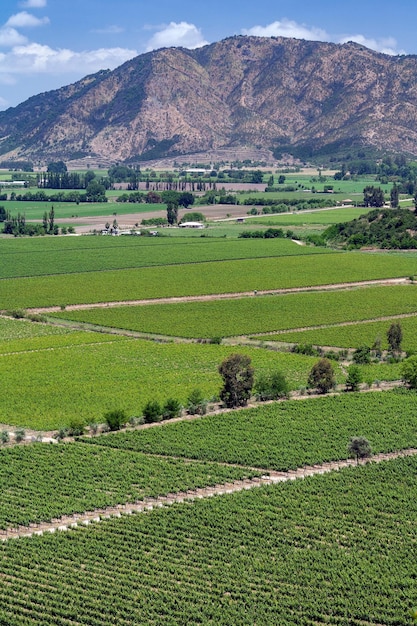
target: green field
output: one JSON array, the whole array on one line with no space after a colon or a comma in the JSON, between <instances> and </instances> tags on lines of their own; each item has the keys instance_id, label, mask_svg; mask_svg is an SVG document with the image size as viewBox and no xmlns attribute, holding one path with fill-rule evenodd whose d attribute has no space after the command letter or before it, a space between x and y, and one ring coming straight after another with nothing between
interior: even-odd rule
<instances>
[{"instance_id":1,"label":"green field","mask_svg":"<svg viewBox=\"0 0 417 626\"><path fill-rule=\"evenodd\" d=\"M370 322L344 326L336 326L329 328L310 330L262 337L266 340L273 340L294 343L311 344L323 346L333 346L345 348L354 348L365 345L372 346L376 338L380 337L381 341L382 349L388 349L387 334L389 326L393 322L389 321ZM417 317L414 316L393 320L392 321L400 324L403 332L403 337L402 346L405 351L417 351Z\"/></svg>"},{"instance_id":2,"label":"green field","mask_svg":"<svg viewBox=\"0 0 417 626\"><path fill-rule=\"evenodd\" d=\"M247 465L278 470L283 470L340 459L347 457L347 444L351 437L360 434L371 442L373 452L389 451L417 446L416 393L401 391L359 394L353 394L305 400L295 400L261 406L257 408L227 414L207 416L196 421L167 424L160 428L141 431L119 433L88 440L92 444L149 453Z\"/></svg>"},{"instance_id":3,"label":"green field","mask_svg":"<svg viewBox=\"0 0 417 626\"><path fill-rule=\"evenodd\" d=\"M82 273L66 275L64 281L61 276L3 279L0 283L0 309L6 309L102 302L165 297L227 293L285 288L398 277L406 277L417 274L417 256L378 254L350 253L308 255L265 259L251 259L213 262L161 267L146 267L139 269Z\"/></svg>"},{"instance_id":4,"label":"green field","mask_svg":"<svg viewBox=\"0 0 417 626\"><path fill-rule=\"evenodd\" d=\"M142 332L192 338L243 335L254 333L265 333L277 330L334 323L354 320L371 319L378 316L417 312L417 287L412 285L380 287L379 286L346 290L303 293L218 300L199 302L102 308L56 313L54 317L95 324L107 327L125 328Z\"/></svg>"},{"instance_id":5,"label":"green field","mask_svg":"<svg viewBox=\"0 0 417 626\"><path fill-rule=\"evenodd\" d=\"M2 264L0 270L0 278L8 278L110 270L142 267L174 265L238 259L265 258L331 253L331 250L309 247L301 247L288 239L245 239L230 241L222 239L207 238L191 239L187 237L173 240L168 237L155 238L149 237L92 237L84 236L73 238L49 238L43 237L29 240L19 239L9 239L1 242L2 252Z\"/></svg>"},{"instance_id":6,"label":"green field","mask_svg":"<svg viewBox=\"0 0 417 626\"><path fill-rule=\"evenodd\" d=\"M366 213L366 209L362 208L341 208L328 210L306 211L282 215L278 214L272 215L266 215L263 217L251 218L247 220L247 224L271 226L288 226L319 225L329 225L353 220Z\"/></svg>"},{"instance_id":7,"label":"green field","mask_svg":"<svg viewBox=\"0 0 417 626\"><path fill-rule=\"evenodd\" d=\"M53 519L66 515L142 500L146 497L156 497L170 493L222 483L257 475L254 471L211 463L197 462L191 463L176 459L163 459L128 451L112 450L75 443L51 445L37 443L29 446L0 450L0 477L3 487L0 497L0 528L4 529Z\"/></svg>"},{"instance_id":8,"label":"green field","mask_svg":"<svg viewBox=\"0 0 417 626\"><path fill-rule=\"evenodd\" d=\"M81 625L107 626L111 624L186 624L258 626L309 626L316 624L410 626L409 611L417 605L417 563L413 557L416 539L415 521L417 512L417 459L402 459L374 466L367 466L248 492L181 505L168 509L106 521L84 529L9 542L1 546L0 620L9 626L40 624L44 626L66 626L75 622Z\"/></svg>"},{"instance_id":9,"label":"green field","mask_svg":"<svg viewBox=\"0 0 417 626\"><path fill-rule=\"evenodd\" d=\"M20 213L25 215L27 221L41 221L45 212L49 212L53 204L56 219L80 217L104 216L103 223L99 229L104 227L106 221L111 221L116 217L136 213L145 213L157 211L166 210L166 204L153 204L117 203L113 202L101 203L93 203L87 202L78 204L70 202L60 202L12 201L8 200L1 203L11 214L12 216ZM57 190L49 190L52 194Z\"/></svg>"},{"instance_id":10,"label":"green field","mask_svg":"<svg viewBox=\"0 0 417 626\"><path fill-rule=\"evenodd\" d=\"M316 359L250 348L189 344L162 344L95 333L77 333L74 338L70 335L46 338L34 342L32 350L29 341L25 342L26 353L16 346L13 352L6 348L6 354L0 355L0 364L2 380L2 400L0 408L0 423L45 430L68 426L74 417L90 422L102 422L104 412L116 408L124 408L130 416L140 416L147 401L155 399L162 403L172 396L185 404L189 393L198 386L208 400L218 394L222 384L217 369L224 358L233 352L242 352L250 356L257 373L279 369L285 372L292 388L297 388L306 384L309 372ZM340 373L338 377L341 383L344 376Z\"/></svg>"}]
</instances>

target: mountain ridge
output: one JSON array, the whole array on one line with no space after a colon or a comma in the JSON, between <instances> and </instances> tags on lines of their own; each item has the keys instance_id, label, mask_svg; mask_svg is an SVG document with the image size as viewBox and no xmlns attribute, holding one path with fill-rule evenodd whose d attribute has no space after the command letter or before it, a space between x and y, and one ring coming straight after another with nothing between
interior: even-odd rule
<instances>
[{"instance_id":1,"label":"mountain ridge","mask_svg":"<svg viewBox=\"0 0 417 626\"><path fill-rule=\"evenodd\" d=\"M140 55L113 70L103 70L62 88L34 96L16 107L0 113L0 157L39 160L68 159L92 155L116 161L131 161L144 159L153 154L165 156L244 146L266 147L277 150L290 146L324 150L333 145L362 147L417 155L417 57L404 55L393 57L373 51L353 42L339 44L274 37L235 36L194 50L179 48L164 48Z\"/></svg>"}]
</instances>

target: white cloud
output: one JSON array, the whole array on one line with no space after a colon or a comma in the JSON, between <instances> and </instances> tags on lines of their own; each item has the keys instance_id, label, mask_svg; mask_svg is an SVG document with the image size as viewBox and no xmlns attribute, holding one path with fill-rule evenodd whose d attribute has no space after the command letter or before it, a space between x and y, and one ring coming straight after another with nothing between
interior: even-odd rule
<instances>
[{"instance_id":1,"label":"white cloud","mask_svg":"<svg viewBox=\"0 0 417 626\"><path fill-rule=\"evenodd\" d=\"M41 26L49 23L49 18L47 17L39 18L25 11L23 11L11 16L6 23L5 27L13 27L17 28L34 27Z\"/></svg>"},{"instance_id":2,"label":"white cloud","mask_svg":"<svg viewBox=\"0 0 417 626\"><path fill-rule=\"evenodd\" d=\"M404 54L406 53L398 48L397 41L392 37L381 38L379 39L369 38L361 34L337 36L332 36L324 30L318 27L301 24L285 18L265 26L255 26L249 29L243 29L241 34L254 36L267 37L278 36L309 40L334 42L343 44L349 41L353 41L373 50L391 55Z\"/></svg>"},{"instance_id":3,"label":"white cloud","mask_svg":"<svg viewBox=\"0 0 417 626\"><path fill-rule=\"evenodd\" d=\"M200 29L194 25L186 22L180 22L178 23L172 22L169 24L164 26L162 29L155 33L148 43L146 49L148 51L165 47L182 47L192 49L204 46L208 43L204 38Z\"/></svg>"},{"instance_id":4,"label":"white cloud","mask_svg":"<svg viewBox=\"0 0 417 626\"><path fill-rule=\"evenodd\" d=\"M25 8L41 8L46 7L47 3L47 0L28 0L21 2L20 5Z\"/></svg>"},{"instance_id":5,"label":"white cloud","mask_svg":"<svg viewBox=\"0 0 417 626\"><path fill-rule=\"evenodd\" d=\"M16 29L4 26L0 28L0 47L10 47L23 44L27 42L27 38L18 32Z\"/></svg>"},{"instance_id":6,"label":"white cloud","mask_svg":"<svg viewBox=\"0 0 417 626\"><path fill-rule=\"evenodd\" d=\"M10 51L0 57L0 73L29 74L37 73L48 74L75 73L83 75L105 69L112 69L137 55L137 51L123 48L104 48L88 51L77 52L67 49L54 49L48 46L35 43L31 43L23 46L16 46Z\"/></svg>"},{"instance_id":7,"label":"white cloud","mask_svg":"<svg viewBox=\"0 0 417 626\"><path fill-rule=\"evenodd\" d=\"M280 20L265 26L255 26L249 29L243 29L241 34L254 36L267 37L280 36L285 37L312 40L329 41L330 37L323 29L302 24L286 18Z\"/></svg>"},{"instance_id":8,"label":"white cloud","mask_svg":"<svg viewBox=\"0 0 417 626\"><path fill-rule=\"evenodd\" d=\"M392 55L405 54L405 51L398 49L398 45L396 40L392 37L383 38L379 39L368 38L360 34L355 35L351 35L343 37L339 40L339 43L347 43L348 41L352 41L371 49L385 54Z\"/></svg>"}]
</instances>

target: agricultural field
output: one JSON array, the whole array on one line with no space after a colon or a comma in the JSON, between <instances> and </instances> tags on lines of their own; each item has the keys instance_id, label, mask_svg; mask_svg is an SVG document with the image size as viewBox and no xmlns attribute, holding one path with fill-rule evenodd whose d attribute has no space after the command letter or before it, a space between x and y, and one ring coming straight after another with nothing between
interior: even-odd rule
<instances>
[{"instance_id":1,"label":"agricultural field","mask_svg":"<svg viewBox=\"0 0 417 626\"><path fill-rule=\"evenodd\" d=\"M253 225L274 226L288 227L293 226L315 225L326 226L342 222L350 221L357 218L368 211L364 208L342 208L310 211L294 212L290 214L271 214L248 219L249 223Z\"/></svg>"},{"instance_id":2,"label":"agricultural field","mask_svg":"<svg viewBox=\"0 0 417 626\"><path fill-rule=\"evenodd\" d=\"M224 358L234 352L242 352L250 356L257 374L278 369L285 371L291 387L295 389L306 384L309 372L316 359L309 357L248 348L191 344L165 344L98 333L77 334L73 341L72 335L52 337L40 347L36 341L34 350L26 342L26 351L16 349L0 356L2 383L2 399L0 409L0 422L26 428L49 430L68 426L74 417L86 422L102 422L104 412L116 408L123 408L129 416L140 416L147 401L155 399L162 403L172 396L185 405L189 393L199 387L207 400L217 396L222 385L218 367ZM339 383L344 380L343 374L338 372ZM97 337L93 344L90 337Z\"/></svg>"},{"instance_id":3,"label":"agricultural field","mask_svg":"<svg viewBox=\"0 0 417 626\"><path fill-rule=\"evenodd\" d=\"M205 416L197 421L163 425L161 428L111 434L87 440L90 444L147 453L239 464L247 466L284 470L347 458L347 444L351 438L359 433L371 442L373 452L386 452L417 446L416 415L416 394L405 390L375 393L349 393L338 396L272 403L255 408L226 414Z\"/></svg>"},{"instance_id":4,"label":"agricultural field","mask_svg":"<svg viewBox=\"0 0 417 626\"><path fill-rule=\"evenodd\" d=\"M166 210L166 204L145 204L105 202L90 203L88 202L81 203L40 201L9 201L1 201L1 205L14 216L20 213L25 215L28 222L33 221L41 221L45 211L49 213L53 204L55 215L55 219L67 219L76 217L83 218L87 221L89 217L100 216L104 217L102 228L104 226L106 219L111 222L116 217L136 213L145 213ZM52 193L57 190L48 190Z\"/></svg>"},{"instance_id":5,"label":"agricultural field","mask_svg":"<svg viewBox=\"0 0 417 626\"><path fill-rule=\"evenodd\" d=\"M187 237L172 241L170 237L85 237L71 238L41 238L28 240L18 239L10 239L2 242L2 264L0 270L0 278L9 278L100 271L133 268L244 259L263 259L281 257L331 253L331 250L309 247L301 247L288 239L244 239L229 241L223 239L207 238L192 239Z\"/></svg>"},{"instance_id":6,"label":"agricultural field","mask_svg":"<svg viewBox=\"0 0 417 626\"><path fill-rule=\"evenodd\" d=\"M213 294L312 286L327 284L412 276L417 275L417 257L406 255L350 253L323 254L268 258L268 262L260 258L151 267L68 274L63 281L62 276L54 276L6 279L1 280L0 309L58 306L72 304L110 302L141 299Z\"/></svg>"},{"instance_id":7,"label":"agricultural field","mask_svg":"<svg viewBox=\"0 0 417 626\"><path fill-rule=\"evenodd\" d=\"M103 308L97 308L56 313L54 317L109 327L122 328L149 333L191 338L209 338L219 336L224 337L257 333L266 333L279 330L357 320L372 319L376 317L417 312L417 289L415 285L397 285L393 286L364 287L353 289L263 296L195 302Z\"/></svg>"},{"instance_id":8,"label":"agricultural field","mask_svg":"<svg viewBox=\"0 0 417 626\"><path fill-rule=\"evenodd\" d=\"M308 626L313 624L335 623L345 626L368 624L407 626L411 625L410 610L417 605L417 563L412 557L416 541L417 489L417 462L412 458L348 469L333 474L196 502L112 520L69 532L8 542L0 546L1 556L0 572L3 582L0 592L0 620L11 626L36 624L62 626L75 622L81 625L167 623L176 624L257 625Z\"/></svg>"},{"instance_id":9,"label":"agricultural field","mask_svg":"<svg viewBox=\"0 0 417 626\"><path fill-rule=\"evenodd\" d=\"M336 325L329 328L324 328L295 332L284 333L277 335L269 335L262 338L266 340L272 340L295 343L312 344L322 346L332 346L344 348L355 348L366 345L371 347L377 338L381 338L381 346L383 350L388 350L387 333L391 321L387 320L385 321L371 322L364 322L356 324L342 325ZM411 316L398 319L392 320L400 324L403 332L402 348L408 352L413 352L417 351L417 316Z\"/></svg>"},{"instance_id":10,"label":"agricultural field","mask_svg":"<svg viewBox=\"0 0 417 626\"><path fill-rule=\"evenodd\" d=\"M342 207L334 210L249 217L244 224L213 223L202 234L162 228L160 237L77 237L1 238L0 310L25 315L21 309L55 306L61 310L38 322L0 317L1 430L12 427L45 431L67 427L73 422L98 425L107 410L122 409L136 425L147 401L173 398L185 405L190 392L199 388L213 410L222 383L217 366L233 352L251 357L256 376L278 371L284 373L291 389L305 395L308 375L317 358L270 349L269 340L347 347L372 343L379 334L384 343L391 316L401 315L405 350L416 350L417 290L413 283L344 289L344 283L417 276L417 254L346 252L297 245L289 239L236 239L241 231L275 226L314 231L364 213L364 209ZM330 622L342 626L410 626L409 609L417 607L415 543L417 456L350 468L322 476L172 506L47 535L0 542L0 623L9 626L171 624L316 626ZM134 501L348 457L349 438L360 435L370 440L373 454L417 447L416 392L404 390L357 393L266 403L250 408L81 438L56 445L34 442L0 448L0 530ZM165 205L108 204L54 204L56 218L109 216L109 221L129 213L165 209ZM332 203L339 199L360 200L365 184L375 184L373 177L356 181L312 180L311 176L296 174L286 176L285 186L295 183L321 191L325 183L334 185L334 194L316 194ZM375 363L360 368L365 384L401 379L401 364ZM40 219L51 203L13 203L12 212L25 212L27 219ZM154 304L70 310L70 305L125 302L153 298ZM258 291L334 285L334 290L263 296ZM209 296L206 301L163 303L159 299L188 296ZM345 384L347 363L333 362L338 384ZM261 196L279 201L293 192L277 192ZM246 297L216 299L216 294L240 294ZM308 200L312 195L300 190L292 196ZM252 334L259 347L245 339ZM242 215L251 207L241 205Z\"/></svg>"},{"instance_id":11,"label":"agricultural field","mask_svg":"<svg viewBox=\"0 0 417 626\"><path fill-rule=\"evenodd\" d=\"M89 446L78 442L55 445L35 444L0 450L0 474L3 487L0 497L0 529L46 521L66 515L70 515L130 502L140 501L147 497L154 497L259 475L261 473L252 470L205 462L188 462L178 459L159 458L135 452Z\"/></svg>"}]
</instances>

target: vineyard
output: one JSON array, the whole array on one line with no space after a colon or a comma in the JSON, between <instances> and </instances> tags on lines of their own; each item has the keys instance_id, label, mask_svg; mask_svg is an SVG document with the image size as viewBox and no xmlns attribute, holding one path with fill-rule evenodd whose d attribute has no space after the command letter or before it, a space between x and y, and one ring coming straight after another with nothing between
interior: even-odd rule
<instances>
[{"instance_id":1,"label":"vineyard","mask_svg":"<svg viewBox=\"0 0 417 626\"><path fill-rule=\"evenodd\" d=\"M416 393L393 391L384 393L348 394L341 396L270 404L236 413L207 416L197 421L168 424L156 429L118 433L87 440L90 444L147 453L231 463L277 470L286 470L347 457L347 441L358 433L370 440L374 452L386 452L417 446L416 417Z\"/></svg>"},{"instance_id":2,"label":"vineyard","mask_svg":"<svg viewBox=\"0 0 417 626\"><path fill-rule=\"evenodd\" d=\"M222 239L209 238L172 240L168 237L155 238L151 237L83 237L64 240L65 244L57 245L54 239L33 240L33 242L7 240L2 246L2 264L0 270L0 278L7 278L100 271L166 265L173 265L227 260L294 256L331 253L331 250L308 247L301 247L288 239L276 239L260 240L242 239L229 241Z\"/></svg>"},{"instance_id":3,"label":"vineyard","mask_svg":"<svg viewBox=\"0 0 417 626\"><path fill-rule=\"evenodd\" d=\"M8 542L1 546L0 620L11 626L38 624L48 626L130 624L187 624L308 626L327 623L360 626L364 624L408 626L410 609L417 604L417 563L412 556L416 540L417 490L417 460L413 458L372 465L220 498L213 498L113 520L69 532Z\"/></svg>"},{"instance_id":4,"label":"vineyard","mask_svg":"<svg viewBox=\"0 0 417 626\"><path fill-rule=\"evenodd\" d=\"M257 217L243 225L222 223L198 237L163 229L160 237L69 237L1 238L0 309L11 317L0 316L0 371L2 386L0 406L0 554L0 625L9 626L127 626L133 624L238 626L411 626L410 610L417 607L417 566L413 557L417 538L417 456L365 464L307 477L306 465L321 473L321 464L347 459L350 438L366 437L374 454L417 449L416 392L401 385L401 363L379 362L360 366L363 393L343 393L351 354L332 355L338 389L335 395L308 398L307 378L318 357L282 351L281 342L353 348L382 339L382 349L387 349L386 334L393 317L400 316L404 351L417 351L417 260L414 253L344 252L294 243L290 238L238 239L239 232L274 225L312 228L357 216L363 209L343 208L336 211ZM218 368L225 358L236 352L250 357L256 377L283 372L294 399L254 404L250 408L223 411L219 404L222 381ZM210 413L142 426L146 402L173 399L186 406L190 393L197 390L207 403ZM119 432L102 432L105 413L111 410L125 411L128 426ZM105 215L103 206L57 206L59 216L75 210ZM73 424L85 424L84 435L58 442ZM264 294L259 292L323 286L333 287L296 293ZM350 283L392 279L401 284L355 285ZM192 302L159 302L164 298L181 298L202 297ZM36 314L21 309L53 307L60 309ZM288 482L266 486L265 482L281 478L286 471ZM17 429L27 429L24 442L17 445ZM253 480L237 484L242 491L231 494L233 481ZM28 209L28 219L41 211L36 205ZM74 311L70 305L103 305ZM164 498L147 507L147 498ZM119 212L138 209L128 203ZM339 181L348 190L354 181ZM127 307L122 303L151 300Z\"/></svg>"},{"instance_id":5,"label":"vineyard","mask_svg":"<svg viewBox=\"0 0 417 626\"><path fill-rule=\"evenodd\" d=\"M42 348L35 339L25 343L26 352L6 348L7 353L0 357L2 382L1 421L8 424L41 430L58 429L69 424L72 418L77 417L87 422L101 422L105 411L118 407L125 409L129 416L140 416L145 403L154 398L163 403L170 397L177 398L183 405L192 390L199 387L207 400L218 395L222 382L217 367L226 356L238 349L226 346L187 344L163 344L96 333L76 333L73 341L73 335L43 338ZM253 348L237 348L251 356L257 373L278 369L284 370L293 390L305 384L315 358L257 350ZM339 382L344 379L339 373Z\"/></svg>"},{"instance_id":6,"label":"vineyard","mask_svg":"<svg viewBox=\"0 0 417 626\"><path fill-rule=\"evenodd\" d=\"M417 260L411 256L380 254L336 253L332 254L303 255L269 258L267 262L260 258L187 264L161 267L145 267L138 269L125 269L67 274L64 281L61 275L53 276L1 279L1 292L0 309L56 306L73 304L122 301L127 300L241 292L259 290L267 290L412 276L417 273Z\"/></svg>"},{"instance_id":7,"label":"vineyard","mask_svg":"<svg viewBox=\"0 0 417 626\"><path fill-rule=\"evenodd\" d=\"M387 331L391 321L380 321L378 322L365 322L357 324L350 324L346 326L334 326L330 328L324 328L295 332L282 333L263 337L263 339L306 344L311 344L323 346L334 346L346 348L354 348L365 345L372 346L378 336L381 340L381 345L382 349L388 349L387 336ZM403 339L402 343L403 349L410 352L417 351L417 316L413 316L400 318L398 321L401 325L403 333Z\"/></svg>"},{"instance_id":8,"label":"vineyard","mask_svg":"<svg viewBox=\"0 0 417 626\"><path fill-rule=\"evenodd\" d=\"M231 336L255 333L265 333L277 330L367 319L383 316L417 312L417 288L413 285L371 287L358 289L258 297L200 302L121 307L104 308L56 313L56 317L111 327L122 328L150 333L192 338L197 337Z\"/></svg>"},{"instance_id":9,"label":"vineyard","mask_svg":"<svg viewBox=\"0 0 417 626\"><path fill-rule=\"evenodd\" d=\"M256 476L259 472L207 462L187 462L177 459L163 459L134 452L89 446L79 443L52 445L36 443L30 446L0 450L0 477L3 487L0 497L0 529L45 521L62 516L116 505L121 503L141 501L146 497L155 497L166 494Z\"/></svg>"}]
</instances>

